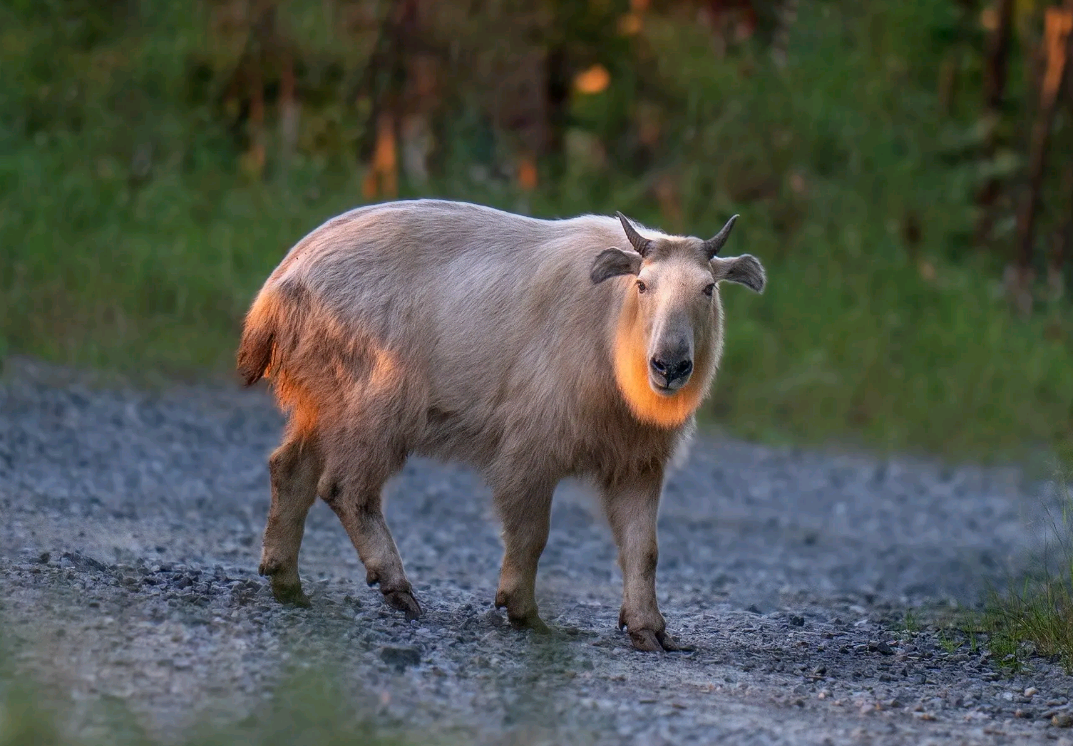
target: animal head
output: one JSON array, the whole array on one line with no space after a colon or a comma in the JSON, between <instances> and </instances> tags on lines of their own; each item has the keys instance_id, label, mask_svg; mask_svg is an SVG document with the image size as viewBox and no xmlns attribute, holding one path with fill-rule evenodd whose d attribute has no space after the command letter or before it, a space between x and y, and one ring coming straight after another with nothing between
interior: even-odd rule
<instances>
[{"instance_id":1,"label":"animal head","mask_svg":"<svg viewBox=\"0 0 1073 746\"><path fill-rule=\"evenodd\" d=\"M630 248L611 247L602 251L591 265L590 278L595 285L616 277L630 278L631 282L621 282L622 306L614 343L615 376L632 409L641 419L668 426L680 424L694 411L708 390L722 351L722 311L718 286L723 281L739 283L759 293L764 289L766 278L762 264L750 254L725 258L717 256L726 242L738 216L734 215L714 237L707 239L656 234L646 238L626 216L617 213Z\"/></svg>"}]
</instances>

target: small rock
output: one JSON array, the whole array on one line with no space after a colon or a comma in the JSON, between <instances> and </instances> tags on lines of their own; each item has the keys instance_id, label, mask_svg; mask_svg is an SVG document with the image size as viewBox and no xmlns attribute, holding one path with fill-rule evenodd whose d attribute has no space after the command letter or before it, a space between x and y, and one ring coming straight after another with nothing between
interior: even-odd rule
<instances>
[{"instance_id":1,"label":"small rock","mask_svg":"<svg viewBox=\"0 0 1073 746\"><path fill-rule=\"evenodd\" d=\"M1051 722L1054 727L1063 728L1068 728L1073 726L1073 714L1066 712L1060 712L1062 713L1057 713L1052 717Z\"/></svg>"},{"instance_id":2,"label":"small rock","mask_svg":"<svg viewBox=\"0 0 1073 746\"><path fill-rule=\"evenodd\" d=\"M413 648L405 647L383 647L380 652L380 657L384 662L394 666L399 672L410 666L417 666L420 662L420 655L419 651Z\"/></svg>"},{"instance_id":3,"label":"small rock","mask_svg":"<svg viewBox=\"0 0 1073 746\"><path fill-rule=\"evenodd\" d=\"M797 615L791 615L789 621L792 626L803 627L804 625L804 617Z\"/></svg>"},{"instance_id":4,"label":"small rock","mask_svg":"<svg viewBox=\"0 0 1073 746\"><path fill-rule=\"evenodd\" d=\"M100 572L108 569L105 564L93 558L78 552L65 552L62 556L62 560L67 560L68 566L72 566L83 571L95 571Z\"/></svg>"},{"instance_id":5,"label":"small rock","mask_svg":"<svg viewBox=\"0 0 1073 746\"><path fill-rule=\"evenodd\" d=\"M1031 697L1038 693L1038 689L1034 687L1028 687L1023 691L1023 696L1027 697Z\"/></svg>"},{"instance_id":6,"label":"small rock","mask_svg":"<svg viewBox=\"0 0 1073 746\"><path fill-rule=\"evenodd\" d=\"M867 645L870 650L878 652L884 655L893 655L894 651L887 642L883 641L871 642Z\"/></svg>"}]
</instances>

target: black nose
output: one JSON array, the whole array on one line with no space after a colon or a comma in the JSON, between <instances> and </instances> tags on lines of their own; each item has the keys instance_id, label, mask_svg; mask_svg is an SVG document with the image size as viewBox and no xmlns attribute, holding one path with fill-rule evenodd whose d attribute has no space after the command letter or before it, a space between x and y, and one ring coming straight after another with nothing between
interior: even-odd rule
<instances>
[{"instance_id":1,"label":"black nose","mask_svg":"<svg viewBox=\"0 0 1073 746\"><path fill-rule=\"evenodd\" d=\"M692 370L693 364L690 359L683 359L669 363L658 357L653 357L650 362L652 370L665 380L668 386L679 379L689 375Z\"/></svg>"}]
</instances>

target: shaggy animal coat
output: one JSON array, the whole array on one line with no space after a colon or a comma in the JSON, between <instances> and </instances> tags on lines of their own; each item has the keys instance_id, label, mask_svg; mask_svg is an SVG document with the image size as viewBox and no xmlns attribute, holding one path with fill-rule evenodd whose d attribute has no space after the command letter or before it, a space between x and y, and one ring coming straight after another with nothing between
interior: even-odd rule
<instances>
[{"instance_id":1,"label":"shaggy animal coat","mask_svg":"<svg viewBox=\"0 0 1073 746\"><path fill-rule=\"evenodd\" d=\"M723 312L717 287L694 334L693 375L674 395L657 394L649 383L648 340L639 332L641 311L632 273L597 280L591 273L598 255L610 247L630 246L618 219L591 215L562 220L538 220L472 204L415 199L358 208L326 222L294 246L266 282L248 312L237 364L247 386L267 377L290 419L285 442L270 460L273 494L261 571L271 576L277 598L305 603L296 570L305 512L319 494L342 519L367 569L369 583L379 582L388 602L413 617L420 613L380 510L380 488L411 454L463 462L477 469L491 487L504 525L505 557L497 604L506 606L512 622L540 628L530 577L546 540L551 493L563 477L592 478L601 490L626 572L636 553L641 581L627 577L622 619L639 647L670 646L654 598L648 599L647 563L655 570L655 514L665 466L692 433L694 412L709 391L722 352ZM752 257L711 260L712 280L728 279L762 289L763 271ZM647 238L659 241L699 241L643 229ZM645 266L676 260L656 251Z\"/></svg>"}]
</instances>

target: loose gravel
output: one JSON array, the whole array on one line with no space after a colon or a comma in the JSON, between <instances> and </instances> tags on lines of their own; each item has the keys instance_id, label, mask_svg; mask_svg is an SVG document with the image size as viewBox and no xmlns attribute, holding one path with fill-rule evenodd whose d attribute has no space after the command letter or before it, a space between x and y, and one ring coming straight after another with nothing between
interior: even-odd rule
<instances>
[{"instance_id":1,"label":"loose gravel","mask_svg":"<svg viewBox=\"0 0 1073 746\"><path fill-rule=\"evenodd\" d=\"M319 502L310 513L300 566L312 609L281 608L256 572L269 495L266 457L278 441L282 421L263 392L226 387L175 387L159 392L94 387L77 374L16 360L0 385L0 615L16 668L66 697L71 729L92 729L101 703L121 701L159 738L177 742L194 722L243 720L291 669L329 664L344 673L353 708L421 733L453 732L479 743L809 744L1072 743L1071 679L1050 661L1032 658L1024 671L1011 675L981 647L949 645L937 632L906 629L906 610L976 602L1041 539L1032 526L1045 492L1015 469L954 468L923 460L771 448L702 435L667 484L660 520L659 600L673 635L694 650L676 654L639 654L616 628L621 586L609 531L586 490L566 483L557 492L550 541L540 564L537 592L543 618L561 632L552 641L512 630L492 607L501 549L486 487L468 470L415 458L388 487L387 516L425 616L412 624L384 606L332 512Z\"/></svg>"}]
</instances>

